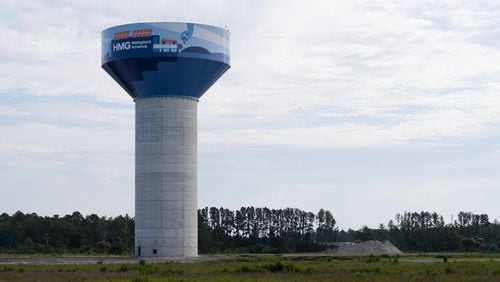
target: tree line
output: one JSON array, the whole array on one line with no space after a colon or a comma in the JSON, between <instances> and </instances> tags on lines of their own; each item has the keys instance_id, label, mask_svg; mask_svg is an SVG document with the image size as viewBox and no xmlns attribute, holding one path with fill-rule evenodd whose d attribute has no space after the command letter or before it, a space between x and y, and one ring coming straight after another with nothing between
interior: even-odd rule
<instances>
[{"instance_id":1,"label":"tree line","mask_svg":"<svg viewBox=\"0 0 500 282\"><path fill-rule=\"evenodd\" d=\"M103 217L93 214L84 217L81 213L77 212L61 217L57 215L50 217L45 217L32 213L25 214L19 211L11 215L4 213L0 215L0 253L94 253L103 252L119 254L128 254L133 250L134 240L134 219L127 215L111 218Z\"/></svg>"},{"instance_id":2,"label":"tree line","mask_svg":"<svg viewBox=\"0 0 500 282\"><path fill-rule=\"evenodd\" d=\"M336 221L331 212L321 208L316 214L295 208L277 209L246 207L236 210L232 210L224 208L206 208L199 210L199 250L204 253L225 252L248 252L261 253L284 252L304 252L321 250L325 248L325 242L335 241Z\"/></svg>"},{"instance_id":3,"label":"tree line","mask_svg":"<svg viewBox=\"0 0 500 282\"><path fill-rule=\"evenodd\" d=\"M243 207L237 210L223 208L207 207L198 210L198 233L200 253L234 252L273 253L278 252L308 252L324 250L333 246L335 242L378 240L388 240L404 251L428 252L435 251L500 251L500 223L496 220L491 221L487 214L476 214L469 212L460 212L452 223L445 223L443 216L433 212L406 212L399 214L385 224L381 224L376 228L364 227L358 230L338 230L334 216L330 211L322 209L315 213L292 208L278 209ZM101 253L131 255L134 243L134 220L131 216L104 217L93 214L85 216L78 212L63 216L40 216L34 213L25 214L19 211L11 215L4 213L0 215L0 253L75 253L94 254Z\"/></svg>"},{"instance_id":4,"label":"tree line","mask_svg":"<svg viewBox=\"0 0 500 282\"><path fill-rule=\"evenodd\" d=\"M487 214L475 214L471 212L459 212L456 218L453 222L446 224L442 215L435 212L407 212L396 214L394 220L389 220L387 224L382 224L377 228L371 229L366 226L358 230L350 230L338 232L336 241L347 241L386 240L390 241L399 248L404 251L428 252L447 251L491 251L493 252L500 251L500 224L496 219L492 222Z\"/></svg>"},{"instance_id":5,"label":"tree line","mask_svg":"<svg viewBox=\"0 0 500 282\"><path fill-rule=\"evenodd\" d=\"M198 227L199 249L200 253L228 252L234 251L247 252L274 252L313 251L321 248L320 242L333 241L335 232L335 220L330 211L320 209L317 214L296 209L289 208L276 210L265 208L244 207L235 211L224 208L206 207L198 211ZM115 217L103 217L93 214L84 217L81 213L77 212L61 217L57 215L50 217L42 216L32 213L25 214L19 211L11 215L4 213L0 215L0 253L82 253L91 254L96 253L131 254L134 246L134 219L128 215Z\"/></svg>"}]
</instances>

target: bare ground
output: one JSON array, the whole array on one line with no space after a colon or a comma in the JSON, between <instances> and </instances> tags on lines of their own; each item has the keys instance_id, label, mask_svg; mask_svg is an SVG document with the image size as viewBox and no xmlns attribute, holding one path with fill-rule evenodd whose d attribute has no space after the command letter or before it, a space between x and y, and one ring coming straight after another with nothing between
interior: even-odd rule
<instances>
[{"instance_id":1,"label":"bare ground","mask_svg":"<svg viewBox=\"0 0 500 282\"><path fill-rule=\"evenodd\" d=\"M131 264L138 263L141 259L151 263L160 262L173 262L182 263L205 262L219 260L227 257L219 255L201 255L196 257L168 257L146 258L127 257L119 256L73 256L63 257L65 256L57 257L40 257L26 256L6 257L4 256L0 257L0 264L5 265L72 265L95 264L99 263L106 264Z\"/></svg>"}]
</instances>

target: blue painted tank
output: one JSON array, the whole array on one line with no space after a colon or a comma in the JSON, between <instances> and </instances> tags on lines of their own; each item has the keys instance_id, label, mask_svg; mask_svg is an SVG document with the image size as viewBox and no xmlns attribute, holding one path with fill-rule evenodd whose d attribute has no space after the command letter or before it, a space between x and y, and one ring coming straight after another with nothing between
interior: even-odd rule
<instances>
[{"instance_id":1,"label":"blue painted tank","mask_svg":"<svg viewBox=\"0 0 500 282\"><path fill-rule=\"evenodd\" d=\"M105 29L102 33L102 68L114 78L127 92L134 99L153 97L169 96L199 99L230 67L229 42L229 31L222 28L202 24L171 22L149 22L120 25Z\"/></svg>"}]
</instances>

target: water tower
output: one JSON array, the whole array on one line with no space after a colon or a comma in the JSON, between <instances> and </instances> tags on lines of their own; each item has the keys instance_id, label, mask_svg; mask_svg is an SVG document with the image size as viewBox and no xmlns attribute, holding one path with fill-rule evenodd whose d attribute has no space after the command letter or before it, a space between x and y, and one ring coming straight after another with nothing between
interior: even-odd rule
<instances>
[{"instance_id":1,"label":"water tower","mask_svg":"<svg viewBox=\"0 0 500 282\"><path fill-rule=\"evenodd\" d=\"M229 45L229 31L218 27L200 24L175 22L149 22L120 25L105 29L102 33L102 67L134 100L136 109L135 148L135 255L141 257L196 256L198 247L197 228L197 105L199 98L230 68Z\"/></svg>"}]
</instances>

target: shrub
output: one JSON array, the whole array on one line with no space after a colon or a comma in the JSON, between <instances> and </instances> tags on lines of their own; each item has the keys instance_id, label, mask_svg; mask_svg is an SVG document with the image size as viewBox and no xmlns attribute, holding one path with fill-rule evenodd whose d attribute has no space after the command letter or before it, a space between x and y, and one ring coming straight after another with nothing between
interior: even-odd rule
<instances>
[{"instance_id":1,"label":"shrub","mask_svg":"<svg viewBox=\"0 0 500 282\"><path fill-rule=\"evenodd\" d=\"M284 265L280 262L275 262L277 263L267 264L261 267L271 272L280 272L284 270Z\"/></svg>"},{"instance_id":2,"label":"shrub","mask_svg":"<svg viewBox=\"0 0 500 282\"><path fill-rule=\"evenodd\" d=\"M267 270L271 272L300 272L300 269L295 266L296 265L290 264L284 264L280 262L275 262L275 263L263 265L262 268Z\"/></svg>"},{"instance_id":3,"label":"shrub","mask_svg":"<svg viewBox=\"0 0 500 282\"><path fill-rule=\"evenodd\" d=\"M147 282L149 281L148 277L140 276L135 276L132 278L132 282Z\"/></svg>"},{"instance_id":4,"label":"shrub","mask_svg":"<svg viewBox=\"0 0 500 282\"><path fill-rule=\"evenodd\" d=\"M116 271L121 272L127 272L129 269L127 265L121 265L119 269Z\"/></svg>"},{"instance_id":5,"label":"shrub","mask_svg":"<svg viewBox=\"0 0 500 282\"><path fill-rule=\"evenodd\" d=\"M300 269L295 266L296 265L290 264L284 264L284 267L285 271L290 272L300 272Z\"/></svg>"},{"instance_id":6,"label":"shrub","mask_svg":"<svg viewBox=\"0 0 500 282\"><path fill-rule=\"evenodd\" d=\"M254 270L248 266L244 265L245 266L241 266L239 270L241 272L254 272Z\"/></svg>"},{"instance_id":7,"label":"shrub","mask_svg":"<svg viewBox=\"0 0 500 282\"><path fill-rule=\"evenodd\" d=\"M379 262L380 260L380 258L378 257L376 257L372 255L371 255L364 261L368 263L372 263Z\"/></svg>"}]
</instances>

